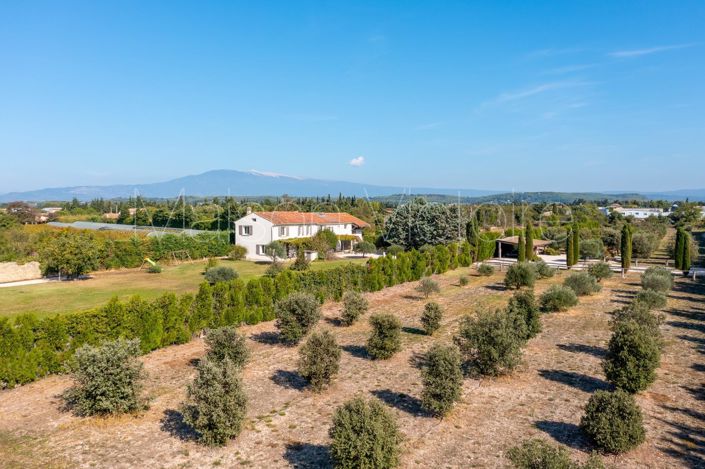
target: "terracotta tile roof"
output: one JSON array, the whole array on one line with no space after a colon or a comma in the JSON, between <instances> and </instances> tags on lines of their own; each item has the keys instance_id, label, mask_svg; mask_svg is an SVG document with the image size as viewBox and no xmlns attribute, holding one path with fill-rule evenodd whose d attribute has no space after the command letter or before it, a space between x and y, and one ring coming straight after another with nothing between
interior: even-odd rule
<instances>
[{"instance_id":1,"label":"terracotta tile roof","mask_svg":"<svg viewBox=\"0 0 705 469\"><path fill-rule=\"evenodd\" d=\"M312 224L317 225L346 224L352 224L362 228L370 226L369 224L358 218L347 213L325 212L309 212L287 211L273 211L269 212L253 212L276 225Z\"/></svg>"}]
</instances>

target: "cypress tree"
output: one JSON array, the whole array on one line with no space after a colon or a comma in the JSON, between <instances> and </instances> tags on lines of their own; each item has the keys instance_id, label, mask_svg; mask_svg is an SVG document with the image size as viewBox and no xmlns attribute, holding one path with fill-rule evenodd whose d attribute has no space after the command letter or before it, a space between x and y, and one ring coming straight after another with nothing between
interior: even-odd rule
<instances>
[{"instance_id":1,"label":"cypress tree","mask_svg":"<svg viewBox=\"0 0 705 469\"><path fill-rule=\"evenodd\" d=\"M527 221L525 231L526 235L525 242L525 258L528 260L533 260L534 256L533 238L532 227L530 221Z\"/></svg>"},{"instance_id":2,"label":"cypress tree","mask_svg":"<svg viewBox=\"0 0 705 469\"><path fill-rule=\"evenodd\" d=\"M523 262L526 260L525 251L525 247L524 238L523 234L519 234L517 250L518 250L518 262Z\"/></svg>"},{"instance_id":3,"label":"cypress tree","mask_svg":"<svg viewBox=\"0 0 705 469\"><path fill-rule=\"evenodd\" d=\"M622 229L621 238L621 245L620 247L622 264L622 268L626 271L630 268L631 264L631 253L632 249L631 236L631 228L629 224L625 224Z\"/></svg>"},{"instance_id":4,"label":"cypress tree","mask_svg":"<svg viewBox=\"0 0 705 469\"><path fill-rule=\"evenodd\" d=\"M566 262L568 269L575 263L573 259L573 239L572 230L568 229L566 237Z\"/></svg>"},{"instance_id":5,"label":"cypress tree","mask_svg":"<svg viewBox=\"0 0 705 469\"><path fill-rule=\"evenodd\" d=\"M579 243L580 245L579 234L579 226L576 222L574 225L572 236L573 234L573 241L572 250L573 248L572 258L573 264L577 263L580 258L580 248Z\"/></svg>"},{"instance_id":6,"label":"cypress tree","mask_svg":"<svg viewBox=\"0 0 705 469\"><path fill-rule=\"evenodd\" d=\"M683 257L684 231L682 227L678 227L676 234L676 237L674 253L675 269L682 269L683 265Z\"/></svg>"},{"instance_id":7,"label":"cypress tree","mask_svg":"<svg viewBox=\"0 0 705 469\"><path fill-rule=\"evenodd\" d=\"M691 265L690 238L689 234L683 230L682 253L682 263L681 268L684 273L687 273L690 269Z\"/></svg>"}]
</instances>

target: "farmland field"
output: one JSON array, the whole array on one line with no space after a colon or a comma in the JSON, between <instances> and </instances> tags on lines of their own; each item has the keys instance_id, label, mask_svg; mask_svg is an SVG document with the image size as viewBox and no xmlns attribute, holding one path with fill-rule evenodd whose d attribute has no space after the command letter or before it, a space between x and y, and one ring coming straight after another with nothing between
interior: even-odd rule
<instances>
[{"instance_id":1,"label":"farmland field","mask_svg":"<svg viewBox=\"0 0 705 469\"><path fill-rule=\"evenodd\" d=\"M195 374L194 361L204 355L202 340L159 350L142 357L149 375L145 391L150 398L150 409L141 414L107 418L79 418L61 410L60 394L71 384L67 376L53 376L0 394L0 459L6 467L326 467L330 465L328 428L335 408L355 395L378 398L396 414L403 436L401 466L405 468L445 467L506 467L506 450L526 438L537 437L567 448L575 459L585 461L593 448L577 427L585 404L593 391L609 388L600 365L609 336L610 311L629 301L639 287L637 275L605 280L601 293L582 298L579 305L566 312L542 315L543 331L528 343L521 366L509 376L465 380L461 400L443 421L426 415L420 407L421 380L418 361L433 342L450 342L461 317L485 307L504 305L512 293L503 287L501 274L479 278L466 268L437 276L442 291L434 297L446 310L442 326L433 338L420 333L419 316L425 302L414 290L415 284L404 284L366 295L372 312L391 312L403 322L402 351L389 360L371 361L363 347L371 329L364 319L350 327L341 327L336 320L340 312L340 303L325 303L319 329L331 330L343 349L340 374L330 388L317 395L309 391L296 371L297 348L279 345L273 322L243 327L252 355L243 376L249 400L247 423L242 433L224 448L208 448L197 444L182 422L178 410L188 384ZM705 283L679 279L669 297L662 329L665 345L657 380L648 390L637 395L647 432L646 443L623 455L604 457L606 463L619 468L703 467L705 463L705 418L703 348L705 341ZM564 279L565 273L536 283L537 294ZM461 288L457 282L460 274L470 274L470 285Z\"/></svg>"},{"instance_id":2,"label":"farmland field","mask_svg":"<svg viewBox=\"0 0 705 469\"><path fill-rule=\"evenodd\" d=\"M31 312L36 313L40 316L88 309L105 304L113 295L123 299L133 295L139 295L146 299L152 299L166 292L184 293L196 291L203 280L205 261L196 261L170 266L164 266L161 274L150 274L146 270L130 269L93 273L91 279L65 282L55 282L23 286L0 288L0 302L3 306L0 315L9 316ZM223 260L218 264L234 268L239 274L241 279L246 280L264 274L268 264L245 261L233 261ZM350 262L363 263L367 260L355 258L327 261L312 262L310 267L314 270L333 268Z\"/></svg>"}]
</instances>

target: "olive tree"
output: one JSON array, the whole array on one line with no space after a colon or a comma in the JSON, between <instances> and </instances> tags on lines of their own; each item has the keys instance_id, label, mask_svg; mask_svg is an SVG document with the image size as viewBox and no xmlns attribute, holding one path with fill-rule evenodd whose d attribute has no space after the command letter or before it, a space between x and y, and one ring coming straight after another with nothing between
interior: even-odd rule
<instances>
[{"instance_id":1,"label":"olive tree","mask_svg":"<svg viewBox=\"0 0 705 469\"><path fill-rule=\"evenodd\" d=\"M446 346L435 344L426 355L425 365L422 372L423 381L422 404L424 408L430 412L440 416L446 415L451 409L454 403L460 399L463 379L462 360L459 349L453 345Z\"/></svg>"},{"instance_id":2,"label":"olive tree","mask_svg":"<svg viewBox=\"0 0 705 469\"><path fill-rule=\"evenodd\" d=\"M289 343L298 343L314 326L319 320L321 315L319 303L313 295L301 292L294 292L285 298L279 301L275 305L276 325L283 340Z\"/></svg>"},{"instance_id":3,"label":"olive tree","mask_svg":"<svg viewBox=\"0 0 705 469\"><path fill-rule=\"evenodd\" d=\"M329 385L332 380L338 372L341 353L340 348L337 344L333 335L328 330L321 333L313 333L299 350L299 354L298 371L310 384L314 391L320 391Z\"/></svg>"}]
</instances>

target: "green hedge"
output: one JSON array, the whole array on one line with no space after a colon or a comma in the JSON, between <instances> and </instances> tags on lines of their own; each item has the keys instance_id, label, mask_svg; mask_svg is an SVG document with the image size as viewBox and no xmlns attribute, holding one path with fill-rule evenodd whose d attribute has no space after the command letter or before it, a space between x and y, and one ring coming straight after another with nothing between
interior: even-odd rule
<instances>
[{"instance_id":1,"label":"green hedge","mask_svg":"<svg viewBox=\"0 0 705 469\"><path fill-rule=\"evenodd\" d=\"M85 344L96 345L108 340L140 338L143 353L174 344L184 343L204 328L213 328L244 323L253 324L274 319L274 303L292 292L301 291L312 293L319 301L332 300L339 301L347 290L371 292L401 283L418 280L431 271L430 264L440 271L446 269L445 252L431 250L425 253L411 251L376 259L370 259L365 266L352 264L327 270L301 272L285 270L273 277L258 277L245 282L239 279L218 283L212 286L207 283L201 284L197 293L178 296L169 292L150 302L136 296L124 302L114 298L105 305L95 309L40 319L30 314L19 316L12 320L0 318L0 388L26 383L48 374L61 372L67 359L71 357L77 348Z\"/></svg>"}]
</instances>

